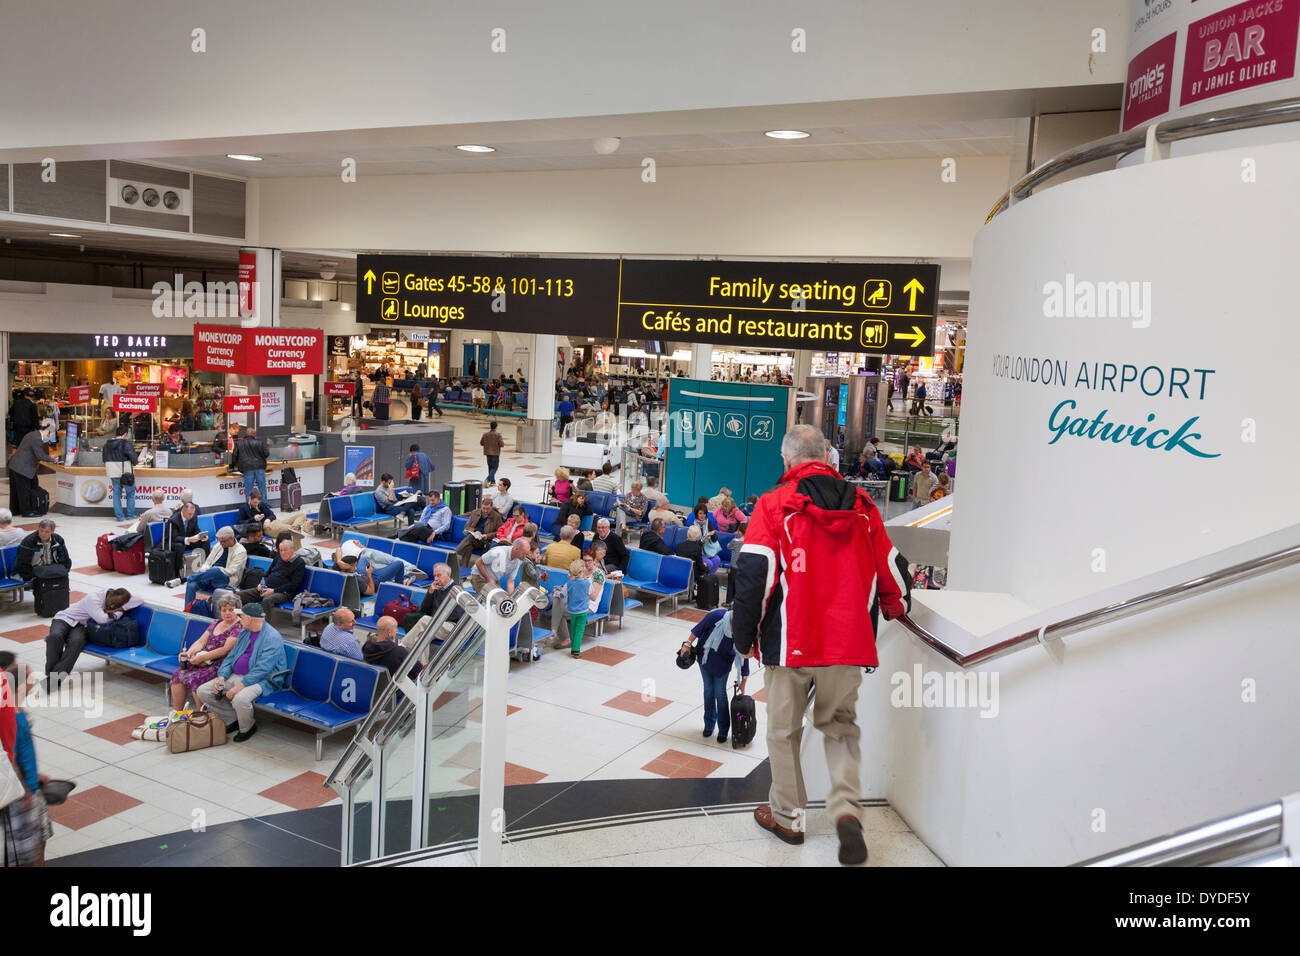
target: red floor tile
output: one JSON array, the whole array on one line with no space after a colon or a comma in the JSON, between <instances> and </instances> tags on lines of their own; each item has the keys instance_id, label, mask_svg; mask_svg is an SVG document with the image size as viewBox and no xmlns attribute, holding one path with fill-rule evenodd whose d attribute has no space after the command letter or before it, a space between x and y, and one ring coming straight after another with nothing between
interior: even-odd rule
<instances>
[{"instance_id":1,"label":"red floor tile","mask_svg":"<svg viewBox=\"0 0 1300 956\"><path fill-rule=\"evenodd\" d=\"M73 568L71 572L87 575L96 575L104 573L109 573L107 569L102 568L97 565L93 565L77 568Z\"/></svg>"},{"instance_id":2,"label":"red floor tile","mask_svg":"<svg viewBox=\"0 0 1300 956\"><path fill-rule=\"evenodd\" d=\"M695 608L683 607L669 616L673 618L688 621L693 623L698 622L704 618L708 612Z\"/></svg>"},{"instance_id":3,"label":"red floor tile","mask_svg":"<svg viewBox=\"0 0 1300 956\"><path fill-rule=\"evenodd\" d=\"M69 595L69 600L70 604L74 604L86 596L86 592L75 591L71 591Z\"/></svg>"},{"instance_id":4,"label":"red floor tile","mask_svg":"<svg viewBox=\"0 0 1300 956\"><path fill-rule=\"evenodd\" d=\"M321 806L337 797L333 790L324 786L325 776L314 772L304 772L296 777L263 791L258 795L297 809L309 809Z\"/></svg>"},{"instance_id":5,"label":"red floor tile","mask_svg":"<svg viewBox=\"0 0 1300 956\"><path fill-rule=\"evenodd\" d=\"M21 643L31 643L45 638L49 634L49 625L33 625L26 627L4 632L0 635L9 640Z\"/></svg>"},{"instance_id":6,"label":"red floor tile","mask_svg":"<svg viewBox=\"0 0 1300 956\"><path fill-rule=\"evenodd\" d=\"M722 766L721 762L714 761L670 749L652 760L640 769L669 778L699 778L706 777Z\"/></svg>"},{"instance_id":7,"label":"red floor tile","mask_svg":"<svg viewBox=\"0 0 1300 956\"><path fill-rule=\"evenodd\" d=\"M470 770L477 770L481 761L481 745L476 742L467 744L441 764L443 766L464 768Z\"/></svg>"},{"instance_id":8,"label":"red floor tile","mask_svg":"<svg viewBox=\"0 0 1300 956\"><path fill-rule=\"evenodd\" d=\"M505 786L511 786L524 785L536 783L545 778L548 774L529 768L507 762L505 769ZM478 787L480 775L478 769L459 779L460 783L473 787Z\"/></svg>"},{"instance_id":9,"label":"red floor tile","mask_svg":"<svg viewBox=\"0 0 1300 956\"><path fill-rule=\"evenodd\" d=\"M460 696L460 692L443 691L435 701L432 708L435 711L444 706L456 697Z\"/></svg>"},{"instance_id":10,"label":"red floor tile","mask_svg":"<svg viewBox=\"0 0 1300 956\"><path fill-rule=\"evenodd\" d=\"M478 723L482 722L480 711L482 704L482 698L472 698L469 703L468 719L474 722ZM520 710L518 706L506 704L507 716L508 716Z\"/></svg>"},{"instance_id":11,"label":"red floor tile","mask_svg":"<svg viewBox=\"0 0 1300 956\"><path fill-rule=\"evenodd\" d=\"M632 653L620 651L601 646L583 648L580 660L613 667L637 655Z\"/></svg>"},{"instance_id":12,"label":"red floor tile","mask_svg":"<svg viewBox=\"0 0 1300 956\"><path fill-rule=\"evenodd\" d=\"M74 790L65 804L48 808L51 818L60 825L76 830L140 805L141 801L105 786L96 786L85 790Z\"/></svg>"},{"instance_id":13,"label":"red floor tile","mask_svg":"<svg viewBox=\"0 0 1300 956\"><path fill-rule=\"evenodd\" d=\"M136 714L104 723L85 731L92 735L119 745L129 743L134 740L131 732L145 721L146 714Z\"/></svg>"},{"instance_id":14,"label":"red floor tile","mask_svg":"<svg viewBox=\"0 0 1300 956\"><path fill-rule=\"evenodd\" d=\"M643 699L643 695L634 691L627 691L605 702L603 706L642 716L649 716L653 714L672 703L672 701L664 698L656 698L648 701Z\"/></svg>"}]
</instances>

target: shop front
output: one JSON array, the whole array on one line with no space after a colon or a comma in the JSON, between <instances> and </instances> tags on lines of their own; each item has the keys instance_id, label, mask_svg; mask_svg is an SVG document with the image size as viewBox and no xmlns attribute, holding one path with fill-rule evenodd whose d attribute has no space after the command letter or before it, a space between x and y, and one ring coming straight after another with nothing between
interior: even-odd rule
<instances>
[{"instance_id":1,"label":"shop front","mask_svg":"<svg viewBox=\"0 0 1300 956\"><path fill-rule=\"evenodd\" d=\"M162 335L149 333L51 334L12 331L9 335L9 378L12 389L30 389L43 415L58 412L62 427L70 418L80 421L84 430L90 421L106 419L112 411L112 395L145 389L159 398L154 424L161 429L168 420L181 419L186 401L192 404L199 388L193 373L193 337L189 335ZM89 390L80 394L70 391L79 387Z\"/></svg>"}]
</instances>

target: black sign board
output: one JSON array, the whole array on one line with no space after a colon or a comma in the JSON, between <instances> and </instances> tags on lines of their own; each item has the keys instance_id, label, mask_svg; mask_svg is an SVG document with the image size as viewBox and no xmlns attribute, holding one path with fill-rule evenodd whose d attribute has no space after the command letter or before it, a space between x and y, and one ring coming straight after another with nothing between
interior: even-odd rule
<instances>
[{"instance_id":1,"label":"black sign board","mask_svg":"<svg viewBox=\"0 0 1300 956\"><path fill-rule=\"evenodd\" d=\"M327 337L328 349L328 353L329 357L341 357L346 358L350 352L350 336L344 336L332 335Z\"/></svg>"},{"instance_id":2,"label":"black sign board","mask_svg":"<svg viewBox=\"0 0 1300 956\"><path fill-rule=\"evenodd\" d=\"M439 256L377 256L360 255L357 321L364 324L546 333L653 342L669 341L903 355L933 354L939 273L938 265L849 263Z\"/></svg>"},{"instance_id":3,"label":"black sign board","mask_svg":"<svg viewBox=\"0 0 1300 956\"><path fill-rule=\"evenodd\" d=\"M643 260L628 260L622 261L618 337L622 339L653 339L776 348L908 355L933 354L939 266L869 263Z\"/></svg>"},{"instance_id":4,"label":"black sign board","mask_svg":"<svg viewBox=\"0 0 1300 956\"><path fill-rule=\"evenodd\" d=\"M193 357L193 335L166 335L143 333L64 334L19 333L12 332L9 339L10 359L19 360L161 359Z\"/></svg>"},{"instance_id":5,"label":"black sign board","mask_svg":"<svg viewBox=\"0 0 1300 956\"><path fill-rule=\"evenodd\" d=\"M357 322L366 324L494 331L555 333L610 338L615 332L619 261L615 259L575 259L513 257L360 255L358 261Z\"/></svg>"}]
</instances>

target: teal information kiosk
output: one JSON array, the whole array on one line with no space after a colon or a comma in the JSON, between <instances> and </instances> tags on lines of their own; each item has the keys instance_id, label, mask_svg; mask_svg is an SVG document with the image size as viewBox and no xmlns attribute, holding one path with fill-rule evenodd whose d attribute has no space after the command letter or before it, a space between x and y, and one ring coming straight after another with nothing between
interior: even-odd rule
<instances>
[{"instance_id":1,"label":"teal information kiosk","mask_svg":"<svg viewBox=\"0 0 1300 956\"><path fill-rule=\"evenodd\" d=\"M775 484L782 472L780 445L786 431L794 421L795 391L792 387L707 381L676 378L670 380L668 409L671 422L671 440L665 454L666 470L665 493L674 504L690 506L702 495L712 497L723 484L729 487L739 505L751 494L761 494Z\"/></svg>"}]
</instances>

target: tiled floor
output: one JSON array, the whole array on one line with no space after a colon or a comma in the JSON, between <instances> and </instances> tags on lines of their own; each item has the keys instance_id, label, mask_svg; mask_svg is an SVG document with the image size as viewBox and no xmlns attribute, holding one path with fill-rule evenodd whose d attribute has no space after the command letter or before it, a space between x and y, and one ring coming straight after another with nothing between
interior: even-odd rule
<instances>
[{"instance_id":1,"label":"tiled floor","mask_svg":"<svg viewBox=\"0 0 1300 956\"><path fill-rule=\"evenodd\" d=\"M30 710L42 772L79 782L73 798L54 814L55 834L47 848L48 859L136 841L151 854L231 864L250 861L263 829L244 829L219 847L175 840L175 834L250 819L267 823L290 811L327 813L340 802L321 782L348 741L346 733L325 739L323 761L314 760L312 735L288 724L263 719L257 735L244 743L180 755L167 754L164 744L133 739L129 732L145 717L167 711L165 677L107 668L101 660L83 656L77 667L89 692L102 679L102 694L90 706L34 707ZM702 689L698 673L677 669L672 656L701 612L683 607L674 616L654 617L652 609L629 612L622 628L610 626L602 637L584 636L582 659L573 659L566 650L546 651L537 663L510 663L507 784L571 785L576 781L658 781L657 787L749 777L767 758L762 734L744 750L702 738ZM94 559L94 541L102 532L120 530L112 520L54 515L73 555L73 600L96 588L124 586L156 605L180 608L180 596L139 576L101 575ZM478 785L478 700L459 691L446 694L438 704L465 718L459 731L438 742L446 764L432 789L452 795ZM30 598L20 606L0 607L0 646L42 669L48 622L34 616ZM549 456L521 455L506 448L499 472L513 481L512 493L520 500L536 500L558 461L558 448ZM458 460L453 479L482 479L485 469L477 444L485 425L449 411L441 423L454 425ZM725 853L760 864L782 850L769 836L737 833ZM146 838L173 834L173 849L163 852ZM749 682L763 720L762 676ZM533 841L516 861L540 859L539 841ZM7 482L0 480L0 505L7 500ZM287 842L276 852L291 853Z\"/></svg>"}]
</instances>

